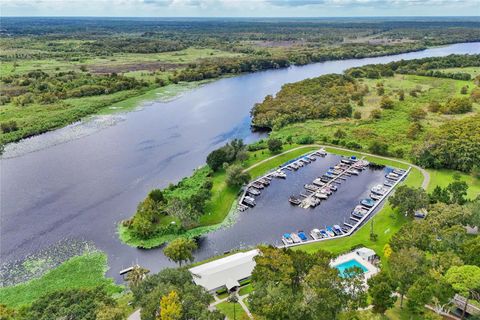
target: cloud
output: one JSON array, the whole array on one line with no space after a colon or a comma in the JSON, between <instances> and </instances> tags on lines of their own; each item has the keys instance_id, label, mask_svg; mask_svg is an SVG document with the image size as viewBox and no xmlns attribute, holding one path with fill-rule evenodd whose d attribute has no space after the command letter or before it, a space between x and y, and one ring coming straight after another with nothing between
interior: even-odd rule
<instances>
[{"instance_id":1,"label":"cloud","mask_svg":"<svg viewBox=\"0 0 480 320\"><path fill-rule=\"evenodd\" d=\"M268 4L279 7L294 7L313 6L336 7L397 7L420 6L426 7L429 6L442 6L469 5L473 6L478 5L478 0L265 0Z\"/></svg>"}]
</instances>

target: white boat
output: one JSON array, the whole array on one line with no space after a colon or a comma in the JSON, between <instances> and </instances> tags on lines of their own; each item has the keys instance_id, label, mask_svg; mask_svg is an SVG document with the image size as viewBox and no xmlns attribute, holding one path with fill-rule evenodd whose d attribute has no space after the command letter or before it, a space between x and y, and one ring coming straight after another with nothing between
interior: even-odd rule
<instances>
[{"instance_id":1,"label":"white boat","mask_svg":"<svg viewBox=\"0 0 480 320\"><path fill-rule=\"evenodd\" d=\"M319 229L313 229L310 234L313 239L315 240L323 238L322 234L321 234Z\"/></svg>"},{"instance_id":2,"label":"white boat","mask_svg":"<svg viewBox=\"0 0 480 320\"><path fill-rule=\"evenodd\" d=\"M388 191L382 186L384 185L379 184L375 186L371 189L372 194L373 193L379 195L383 195Z\"/></svg>"},{"instance_id":3,"label":"white boat","mask_svg":"<svg viewBox=\"0 0 480 320\"><path fill-rule=\"evenodd\" d=\"M300 243L301 241L300 237L295 233L291 233L291 237L294 243Z\"/></svg>"}]
</instances>

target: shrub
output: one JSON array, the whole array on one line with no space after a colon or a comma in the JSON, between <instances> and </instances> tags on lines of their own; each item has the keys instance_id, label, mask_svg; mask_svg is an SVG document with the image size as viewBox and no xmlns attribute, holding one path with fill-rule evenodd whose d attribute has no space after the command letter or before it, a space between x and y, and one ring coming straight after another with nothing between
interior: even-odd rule
<instances>
[{"instance_id":1,"label":"shrub","mask_svg":"<svg viewBox=\"0 0 480 320\"><path fill-rule=\"evenodd\" d=\"M460 93L464 95L468 93L468 88L467 86L463 86L460 91Z\"/></svg>"},{"instance_id":2,"label":"shrub","mask_svg":"<svg viewBox=\"0 0 480 320\"><path fill-rule=\"evenodd\" d=\"M384 142L376 140L373 140L369 146L369 151L374 154L383 155L388 155L388 144Z\"/></svg>"},{"instance_id":3,"label":"shrub","mask_svg":"<svg viewBox=\"0 0 480 320\"><path fill-rule=\"evenodd\" d=\"M267 142L268 148L271 152L277 152L281 150L283 145L281 140L279 139L274 138L270 138Z\"/></svg>"},{"instance_id":4,"label":"shrub","mask_svg":"<svg viewBox=\"0 0 480 320\"><path fill-rule=\"evenodd\" d=\"M387 96L383 96L380 103L380 107L383 109L393 109L394 105L393 101Z\"/></svg>"},{"instance_id":5,"label":"shrub","mask_svg":"<svg viewBox=\"0 0 480 320\"><path fill-rule=\"evenodd\" d=\"M420 121L418 120L426 119L425 118L427 114L422 108L418 107L409 112L409 116L412 121Z\"/></svg>"},{"instance_id":6,"label":"shrub","mask_svg":"<svg viewBox=\"0 0 480 320\"><path fill-rule=\"evenodd\" d=\"M370 116L371 119L380 119L382 115L382 114L381 110L377 109L375 109L371 111Z\"/></svg>"},{"instance_id":7,"label":"shrub","mask_svg":"<svg viewBox=\"0 0 480 320\"><path fill-rule=\"evenodd\" d=\"M18 130L18 126L16 121L12 120L10 121L4 122L0 124L0 128L3 133L7 133L12 132Z\"/></svg>"},{"instance_id":8,"label":"shrub","mask_svg":"<svg viewBox=\"0 0 480 320\"><path fill-rule=\"evenodd\" d=\"M437 101L431 101L428 106L428 110L431 112L435 112L433 113L439 112L442 107L440 103Z\"/></svg>"},{"instance_id":9,"label":"shrub","mask_svg":"<svg viewBox=\"0 0 480 320\"><path fill-rule=\"evenodd\" d=\"M361 119L362 114L361 113L360 111L355 111L353 115L354 118L357 119Z\"/></svg>"},{"instance_id":10,"label":"shrub","mask_svg":"<svg viewBox=\"0 0 480 320\"><path fill-rule=\"evenodd\" d=\"M297 143L300 144L304 145L309 144L313 144L315 141L313 137L309 135L305 135L298 138Z\"/></svg>"}]
</instances>

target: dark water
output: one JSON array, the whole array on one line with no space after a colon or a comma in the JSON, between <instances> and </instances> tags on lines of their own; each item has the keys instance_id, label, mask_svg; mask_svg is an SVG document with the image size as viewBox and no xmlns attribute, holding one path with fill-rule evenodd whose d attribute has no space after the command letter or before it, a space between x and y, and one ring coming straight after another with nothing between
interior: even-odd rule
<instances>
[{"instance_id":1,"label":"dark water","mask_svg":"<svg viewBox=\"0 0 480 320\"><path fill-rule=\"evenodd\" d=\"M116 277L119 270L136 262L154 271L170 264L159 250L143 251L122 244L117 238L115 224L133 214L137 204L151 188L163 186L191 173L193 169L203 164L207 153L233 138L238 137L251 141L258 139L259 135L249 132L249 112L254 103L262 101L265 95L277 92L283 84L333 72L339 73L347 68L373 63L384 63L396 60L448 55L454 53L480 53L480 43L468 43L385 57L336 61L255 73L220 80L188 92L178 99L165 103L152 103L141 111L128 113L115 125L52 146L51 141L62 141L62 136L73 137L78 127L73 126L26 140L14 146L9 146L1 162L1 194L0 256L2 263L22 258L66 238L91 241L108 254L111 268L109 274ZM240 229L234 232L216 233L212 241L236 244ZM200 249L202 257L212 255L216 249L210 248L208 243ZM11 150L26 150L33 145L37 151L28 153L17 153ZM267 241L278 237L276 232L261 238ZM252 211L248 215L257 214Z\"/></svg>"},{"instance_id":2,"label":"dark water","mask_svg":"<svg viewBox=\"0 0 480 320\"><path fill-rule=\"evenodd\" d=\"M241 213L238 218L237 223L230 227L213 232L203 239L198 254L199 259L207 258L211 253L220 254L232 248L237 249L252 246L259 243L274 244L278 245L282 244L280 239L283 234L303 230L308 235L313 228L321 229L335 224L342 225L344 221L353 225L355 223L349 220L350 213L360 200L368 197L373 186L383 182L385 173L383 169L377 170L367 169L358 175L349 177L339 185L337 191L315 208L305 209L291 205L288 201L289 196L293 194L298 195L305 192L304 185L327 172L329 168L340 162L341 156L328 154L325 158L320 158L294 172L286 171L287 179L273 179L270 185L262 191L260 196L255 197L257 205L253 208Z\"/></svg>"}]
</instances>

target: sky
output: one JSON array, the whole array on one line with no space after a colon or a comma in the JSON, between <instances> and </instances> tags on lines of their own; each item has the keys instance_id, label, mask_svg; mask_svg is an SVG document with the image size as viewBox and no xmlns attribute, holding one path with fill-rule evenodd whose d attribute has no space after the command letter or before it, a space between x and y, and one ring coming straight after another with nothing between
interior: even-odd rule
<instances>
[{"instance_id":1,"label":"sky","mask_svg":"<svg viewBox=\"0 0 480 320\"><path fill-rule=\"evenodd\" d=\"M480 0L0 0L0 16L108 16L117 17L121 16L148 17L340 17L363 16L480 16Z\"/></svg>"}]
</instances>

